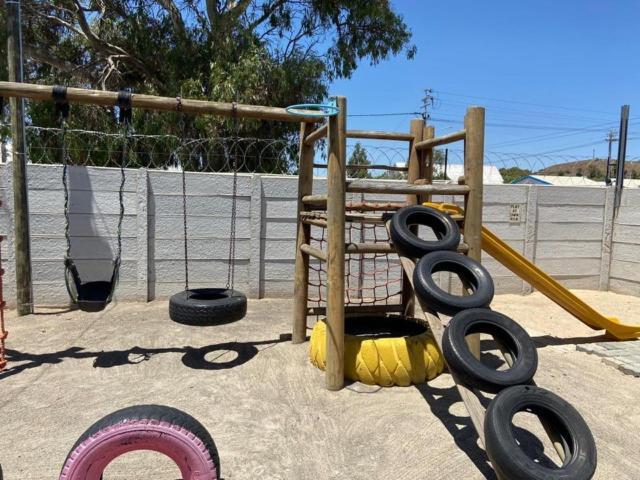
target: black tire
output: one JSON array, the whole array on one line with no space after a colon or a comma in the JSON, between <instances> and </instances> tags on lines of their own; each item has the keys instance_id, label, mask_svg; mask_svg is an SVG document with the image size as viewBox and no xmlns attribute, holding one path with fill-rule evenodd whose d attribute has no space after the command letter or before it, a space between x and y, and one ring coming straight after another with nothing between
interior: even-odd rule
<instances>
[{"instance_id":1,"label":"black tire","mask_svg":"<svg viewBox=\"0 0 640 480\"><path fill-rule=\"evenodd\" d=\"M580 480L591 479L595 473L597 462L597 453L594 439L586 423L574 407L554 393L535 386L514 386L501 391L491 402L486 412L485 423L485 444L487 453L497 473L503 478L525 480ZM536 461L524 452L515 437L512 421L515 413L527 411L535 414L549 423L562 440L566 459L561 467L555 467Z\"/></svg>"},{"instance_id":2,"label":"black tire","mask_svg":"<svg viewBox=\"0 0 640 480\"><path fill-rule=\"evenodd\" d=\"M439 250L457 250L460 242L460 233L457 223L447 214L435 209L419 205L413 205L398 210L393 216L390 223L390 237L395 248L404 256L415 258L419 258L428 253ZM411 228L412 225L420 225L430 227L438 240L425 240L418 237Z\"/></svg>"},{"instance_id":3,"label":"black tire","mask_svg":"<svg viewBox=\"0 0 640 480\"><path fill-rule=\"evenodd\" d=\"M538 360L536 348L528 333L512 319L503 314L486 309L469 309L456 314L449 323L444 333L442 343L442 349L447 365L456 372L462 382L488 392L495 393L507 387L529 383L537 370ZM497 370L483 363L475 357L470 350L466 341L466 336L475 333L484 333L492 335L496 341L510 354L514 361L512 366L505 370Z\"/></svg>"},{"instance_id":4,"label":"black tire","mask_svg":"<svg viewBox=\"0 0 640 480\"><path fill-rule=\"evenodd\" d=\"M428 305L437 312L452 316L463 310L473 308L485 308L489 306L494 296L494 285L490 275L480 263L464 255L450 251L436 251L423 256L416 265L413 278L416 294ZM461 279L472 290L469 295L453 295L440 288L433 279L431 275L441 271L447 271L457 274Z\"/></svg>"},{"instance_id":5,"label":"black tire","mask_svg":"<svg viewBox=\"0 0 640 480\"><path fill-rule=\"evenodd\" d=\"M202 441L210 455L216 468L218 476L220 477L220 461L218 452L214 441L208 431L200 422L190 415L182 411L175 408L161 405L137 405L124 408L107 415L90 426L79 438L71 449L67 458L75 451L77 447L90 437L111 426L128 422L132 420L141 420L145 419L165 422L182 427L190 432Z\"/></svg>"},{"instance_id":6,"label":"black tire","mask_svg":"<svg viewBox=\"0 0 640 480\"><path fill-rule=\"evenodd\" d=\"M228 323L242 319L246 315L247 305L247 299L244 294L236 290L217 288L188 289L172 296L169 302L169 315L172 320L181 324L202 326L207 325L218 325Z\"/></svg>"}]
</instances>

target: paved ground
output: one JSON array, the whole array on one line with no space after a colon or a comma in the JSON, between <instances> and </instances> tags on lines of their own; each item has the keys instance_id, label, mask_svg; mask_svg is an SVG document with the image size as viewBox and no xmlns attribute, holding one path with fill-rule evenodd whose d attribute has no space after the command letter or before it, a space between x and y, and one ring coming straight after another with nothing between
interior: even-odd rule
<instances>
[{"instance_id":1,"label":"paved ground","mask_svg":"<svg viewBox=\"0 0 640 480\"><path fill-rule=\"evenodd\" d=\"M199 419L212 434L219 449L224 480L255 479L475 479L494 478L448 374L420 387L382 389L353 384L338 393L323 390L323 375L307 362L307 346L288 343L291 305L289 301L263 300L250 303L248 317L239 323L218 327L198 328L174 324L168 319L166 303L116 305L99 315L76 312L36 315L8 321L11 369L0 375L0 459L5 479L56 479L65 456L77 437L98 418L116 409L138 403L161 403L181 408ZM538 295L525 296L498 296L492 307L513 316L529 329L539 346L540 364L536 381L564 397L582 413L592 430L598 444L599 466L596 479L640 479L640 437L631 433L640 429L640 381L601 362L600 358L576 351L575 344L603 340ZM180 477L173 465L155 453L131 453L111 464L104 479L174 479ZM640 299L603 294L592 301L612 314L637 311ZM215 369L206 369L198 348L209 346L206 359L215 364Z\"/></svg>"}]
</instances>

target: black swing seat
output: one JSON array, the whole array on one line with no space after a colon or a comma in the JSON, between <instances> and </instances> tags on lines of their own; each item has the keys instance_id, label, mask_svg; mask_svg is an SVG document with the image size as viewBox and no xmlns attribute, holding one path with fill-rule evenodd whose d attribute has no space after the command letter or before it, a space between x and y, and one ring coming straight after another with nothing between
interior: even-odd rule
<instances>
[{"instance_id":1,"label":"black swing seat","mask_svg":"<svg viewBox=\"0 0 640 480\"><path fill-rule=\"evenodd\" d=\"M119 274L120 260L113 260L113 272L110 281L96 281L82 282L79 275L77 268L73 260L69 258L65 258L65 280L67 289L72 302L77 305L80 310L87 312L97 312L101 311L111 302Z\"/></svg>"}]
</instances>

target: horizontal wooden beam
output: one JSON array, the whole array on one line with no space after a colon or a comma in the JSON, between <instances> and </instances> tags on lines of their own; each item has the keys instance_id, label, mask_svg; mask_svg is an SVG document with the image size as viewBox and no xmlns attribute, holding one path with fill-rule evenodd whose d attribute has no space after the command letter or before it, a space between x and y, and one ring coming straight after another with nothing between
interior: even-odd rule
<instances>
[{"instance_id":1,"label":"horizontal wooden beam","mask_svg":"<svg viewBox=\"0 0 640 480\"><path fill-rule=\"evenodd\" d=\"M390 219L391 213L383 214L348 213L345 213L345 222L362 223L370 224L385 223ZM316 211L304 211L300 213L300 217L305 221L313 219L327 220L327 213Z\"/></svg>"},{"instance_id":2,"label":"horizontal wooden beam","mask_svg":"<svg viewBox=\"0 0 640 480\"><path fill-rule=\"evenodd\" d=\"M314 144L318 140L322 138L326 137L328 129L328 124L326 123L315 130L305 137L304 142L305 145L310 146Z\"/></svg>"},{"instance_id":3,"label":"horizontal wooden beam","mask_svg":"<svg viewBox=\"0 0 640 480\"><path fill-rule=\"evenodd\" d=\"M308 244L300 244L300 250L304 253L325 262L327 261L327 253L317 248L313 247Z\"/></svg>"},{"instance_id":4,"label":"horizontal wooden beam","mask_svg":"<svg viewBox=\"0 0 640 480\"><path fill-rule=\"evenodd\" d=\"M413 137L410 133L396 132L374 131L359 130L347 130L347 138L364 139L390 140L393 141L413 141Z\"/></svg>"},{"instance_id":5,"label":"horizontal wooden beam","mask_svg":"<svg viewBox=\"0 0 640 480\"><path fill-rule=\"evenodd\" d=\"M463 195L469 193L469 188L467 185L445 184L415 185L417 184L396 183L376 181L354 180L347 180L347 192L356 193L398 194L430 194L453 195Z\"/></svg>"},{"instance_id":6,"label":"horizontal wooden beam","mask_svg":"<svg viewBox=\"0 0 640 480\"><path fill-rule=\"evenodd\" d=\"M304 224L316 226L322 228L327 228L327 220L325 219L316 218L308 217L303 217L299 220Z\"/></svg>"},{"instance_id":7,"label":"horizontal wooden beam","mask_svg":"<svg viewBox=\"0 0 640 480\"><path fill-rule=\"evenodd\" d=\"M441 145L452 143L457 141L464 140L466 136L466 130L463 130L439 137L424 140L416 143L414 148L417 150L422 150L432 148Z\"/></svg>"},{"instance_id":8,"label":"horizontal wooden beam","mask_svg":"<svg viewBox=\"0 0 640 480\"><path fill-rule=\"evenodd\" d=\"M131 99L132 107L150 110L165 111L177 111L200 115L217 115L229 117L235 116L243 118L292 122L318 122L318 117L292 114L287 112L284 108L208 101L202 100L183 99L174 97L164 97L133 93ZM52 100L53 86L11 82L0 82L0 97L17 97L43 101ZM117 104L118 92L92 90L67 87L67 98L70 103L89 104L103 106L113 106Z\"/></svg>"},{"instance_id":9,"label":"horizontal wooden beam","mask_svg":"<svg viewBox=\"0 0 640 480\"><path fill-rule=\"evenodd\" d=\"M395 249L392 244L386 243L347 243L345 246L345 253L350 254L356 254L379 253L383 254L390 253L396 253Z\"/></svg>"},{"instance_id":10,"label":"horizontal wooden beam","mask_svg":"<svg viewBox=\"0 0 640 480\"><path fill-rule=\"evenodd\" d=\"M355 316L359 314L386 313L403 313L403 305L397 304L391 304L389 305L346 305L344 308L346 316L347 315ZM308 315L326 315L326 307L319 306L317 307L308 307Z\"/></svg>"},{"instance_id":11,"label":"horizontal wooden beam","mask_svg":"<svg viewBox=\"0 0 640 480\"><path fill-rule=\"evenodd\" d=\"M372 165L346 165L347 170L376 170L399 171L405 172L409 169L406 167L402 167L386 165ZM313 166L315 168L328 168L328 164L314 163Z\"/></svg>"}]
</instances>

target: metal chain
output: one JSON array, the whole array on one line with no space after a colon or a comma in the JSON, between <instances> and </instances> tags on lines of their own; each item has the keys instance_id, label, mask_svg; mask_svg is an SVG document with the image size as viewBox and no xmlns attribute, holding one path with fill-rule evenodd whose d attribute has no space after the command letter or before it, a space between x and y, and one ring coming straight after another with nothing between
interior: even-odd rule
<instances>
[{"instance_id":1,"label":"metal chain","mask_svg":"<svg viewBox=\"0 0 640 480\"><path fill-rule=\"evenodd\" d=\"M182 188L183 225L183 236L184 258L185 280L185 290L189 290L189 278L188 255L188 237L187 212L186 189L186 176L185 172L186 168L186 163L180 160L180 156L174 152L176 158L179 162L181 170ZM185 124L184 113L182 113L182 108L181 97L176 97L177 105L177 109L180 115L179 119L180 139L180 146L177 151L181 152L184 145L185 131Z\"/></svg>"},{"instance_id":2,"label":"metal chain","mask_svg":"<svg viewBox=\"0 0 640 480\"><path fill-rule=\"evenodd\" d=\"M237 186L238 168L237 153L239 138L239 127L237 115L237 102L233 102L233 108L232 112L234 136L233 143L233 150L229 152L232 157L233 183L232 190L232 204L231 211L230 234L228 262L228 271L226 289L233 289L234 285L235 263L236 241L236 227L237 205Z\"/></svg>"},{"instance_id":3,"label":"metal chain","mask_svg":"<svg viewBox=\"0 0 640 480\"><path fill-rule=\"evenodd\" d=\"M125 174L125 169L128 163L129 158L130 140L131 131L130 120L126 119L124 120L123 135L123 147L122 160L120 165L121 179L119 191L119 216L117 230L117 252L114 261L115 265L120 264L122 248L122 227L125 210L124 199L124 188L126 179Z\"/></svg>"},{"instance_id":4,"label":"metal chain","mask_svg":"<svg viewBox=\"0 0 640 480\"><path fill-rule=\"evenodd\" d=\"M63 114L59 114L60 130L60 146L63 168L63 172L62 179L63 183L64 201L65 231L64 229L66 244L66 251L65 256L68 260L71 256L70 226L69 205L68 171L68 162L66 144L67 121Z\"/></svg>"}]
</instances>

